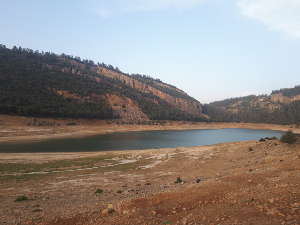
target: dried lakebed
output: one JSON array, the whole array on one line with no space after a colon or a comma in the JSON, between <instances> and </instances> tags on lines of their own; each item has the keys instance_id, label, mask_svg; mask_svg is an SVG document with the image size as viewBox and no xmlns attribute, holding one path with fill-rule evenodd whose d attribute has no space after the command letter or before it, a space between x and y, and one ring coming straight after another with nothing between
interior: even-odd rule
<instances>
[{"instance_id":1,"label":"dried lakebed","mask_svg":"<svg viewBox=\"0 0 300 225\"><path fill-rule=\"evenodd\" d=\"M10 173L26 173L44 171L51 172L47 174L39 174L8 176L0 176L0 201L6 207L0 207L0 224L54 225L68 225L81 224L107 225L126 224L135 225L146 224L150 225L167 224L200 224L192 221L199 221L203 224L231 224L273 224L298 224L299 218L299 195L299 161L300 157L299 144L289 145L281 143L277 140L269 140L264 142L252 141L229 143L207 146L144 150L97 152L57 153L4 153L0 160L1 174ZM109 215L103 215L103 211L111 204L116 212ZM184 182L179 184L174 181L180 176ZM25 195L28 200L20 201L15 200Z\"/></svg>"}]
</instances>

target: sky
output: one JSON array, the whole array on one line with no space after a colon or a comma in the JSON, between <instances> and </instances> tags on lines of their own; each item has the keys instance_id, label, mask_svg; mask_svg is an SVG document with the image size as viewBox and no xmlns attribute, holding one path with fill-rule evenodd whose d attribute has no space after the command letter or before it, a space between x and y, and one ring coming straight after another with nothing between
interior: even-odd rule
<instances>
[{"instance_id":1,"label":"sky","mask_svg":"<svg viewBox=\"0 0 300 225\"><path fill-rule=\"evenodd\" d=\"M201 102L206 103L232 97L237 97L253 94L267 94L276 89L292 87L300 84L300 0L108 0L0 0L0 43L10 47L14 45L38 50L49 51L60 54L64 53L118 66L123 72L145 74L177 86Z\"/></svg>"}]
</instances>

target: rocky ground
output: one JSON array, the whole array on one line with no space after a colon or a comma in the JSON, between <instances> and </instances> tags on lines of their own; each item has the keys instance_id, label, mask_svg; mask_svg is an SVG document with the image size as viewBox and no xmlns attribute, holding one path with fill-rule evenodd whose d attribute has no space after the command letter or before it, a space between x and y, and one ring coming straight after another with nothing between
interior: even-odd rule
<instances>
[{"instance_id":1,"label":"rocky ground","mask_svg":"<svg viewBox=\"0 0 300 225\"><path fill-rule=\"evenodd\" d=\"M15 224L52 225L133 225L176 224L180 225L211 224L234 225L232 224L255 225L291 225L300 224L300 143L290 145L281 143L277 140L269 140L264 142L252 141L222 144L210 146L136 151L99 153L89 153L41 154L37 155L23 154L2 154L0 162L0 224L7 225Z\"/></svg>"}]
</instances>

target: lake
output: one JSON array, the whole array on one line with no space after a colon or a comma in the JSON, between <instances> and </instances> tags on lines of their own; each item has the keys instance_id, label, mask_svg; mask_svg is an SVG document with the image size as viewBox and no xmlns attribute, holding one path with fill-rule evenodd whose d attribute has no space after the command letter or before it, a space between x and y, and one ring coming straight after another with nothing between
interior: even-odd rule
<instances>
[{"instance_id":1,"label":"lake","mask_svg":"<svg viewBox=\"0 0 300 225\"><path fill-rule=\"evenodd\" d=\"M263 137L271 137L275 136L279 138L284 133L280 131L266 130L240 129L217 129L213 130L189 130L155 131L128 132L120 133L115 133L100 135L77 138L52 139L39 141L19 143L0 143L0 153L19 153L48 152L79 152L100 151L123 150L131 150L157 148L165 148L185 146L191 146L210 145L219 143L252 140L257 140Z\"/></svg>"}]
</instances>

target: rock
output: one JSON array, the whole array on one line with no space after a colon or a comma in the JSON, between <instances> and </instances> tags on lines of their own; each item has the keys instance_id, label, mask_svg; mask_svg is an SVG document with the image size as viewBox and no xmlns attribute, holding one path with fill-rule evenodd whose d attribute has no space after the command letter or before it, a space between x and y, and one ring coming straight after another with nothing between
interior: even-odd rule
<instances>
[{"instance_id":1,"label":"rock","mask_svg":"<svg viewBox=\"0 0 300 225\"><path fill-rule=\"evenodd\" d=\"M112 209L106 208L108 209L103 209L101 212L102 215L106 216L113 213L114 211L114 209Z\"/></svg>"},{"instance_id":2,"label":"rock","mask_svg":"<svg viewBox=\"0 0 300 225\"><path fill-rule=\"evenodd\" d=\"M113 204L108 204L107 208L109 209L113 209Z\"/></svg>"},{"instance_id":3,"label":"rock","mask_svg":"<svg viewBox=\"0 0 300 225\"><path fill-rule=\"evenodd\" d=\"M152 213L153 216L156 216L157 214L157 212L153 210Z\"/></svg>"},{"instance_id":4,"label":"rock","mask_svg":"<svg viewBox=\"0 0 300 225\"><path fill-rule=\"evenodd\" d=\"M266 208L267 214L268 215L272 215L272 216L276 215L283 216L284 218L285 215L281 213L278 209L274 208L269 209L271 208Z\"/></svg>"},{"instance_id":5,"label":"rock","mask_svg":"<svg viewBox=\"0 0 300 225\"><path fill-rule=\"evenodd\" d=\"M288 215L285 219L288 221L292 220L294 218L290 215Z\"/></svg>"},{"instance_id":6,"label":"rock","mask_svg":"<svg viewBox=\"0 0 300 225\"><path fill-rule=\"evenodd\" d=\"M187 225L187 218L183 218L182 221L182 225Z\"/></svg>"},{"instance_id":7,"label":"rock","mask_svg":"<svg viewBox=\"0 0 300 225\"><path fill-rule=\"evenodd\" d=\"M268 200L270 202L268 203L272 203L270 204L274 203L274 199L273 198Z\"/></svg>"},{"instance_id":8,"label":"rock","mask_svg":"<svg viewBox=\"0 0 300 225\"><path fill-rule=\"evenodd\" d=\"M42 212L43 210L44 209L38 208L31 211L34 212Z\"/></svg>"}]
</instances>

